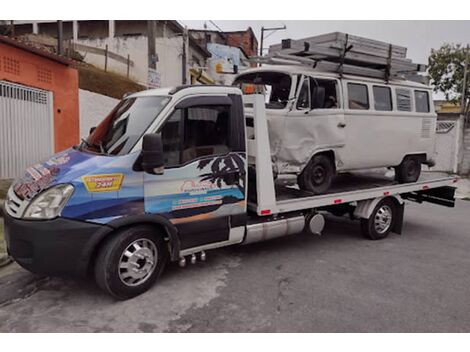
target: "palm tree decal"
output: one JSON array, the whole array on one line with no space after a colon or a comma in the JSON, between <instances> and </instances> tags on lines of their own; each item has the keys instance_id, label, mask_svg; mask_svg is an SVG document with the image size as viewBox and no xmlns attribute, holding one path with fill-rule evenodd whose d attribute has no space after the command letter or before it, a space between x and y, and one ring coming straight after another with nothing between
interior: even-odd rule
<instances>
[{"instance_id":1,"label":"palm tree decal","mask_svg":"<svg viewBox=\"0 0 470 352\"><path fill-rule=\"evenodd\" d=\"M243 195L245 194L245 154L231 153L227 155L218 157L214 159L204 159L199 161L197 169L202 170L212 162L211 166L211 172L199 175L201 181L209 181L214 184L216 184L218 188L222 188L222 182L229 186L236 185Z\"/></svg>"}]
</instances>

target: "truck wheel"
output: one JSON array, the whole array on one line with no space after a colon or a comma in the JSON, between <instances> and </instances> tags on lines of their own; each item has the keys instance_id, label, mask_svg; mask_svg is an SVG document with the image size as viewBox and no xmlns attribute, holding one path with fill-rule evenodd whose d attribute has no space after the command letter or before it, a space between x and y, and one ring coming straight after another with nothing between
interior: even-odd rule
<instances>
[{"instance_id":1,"label":"truck wheel","mask_svg":"<svg viewBox=\"0 0 470 352\"><path fill-rule=\"evenodd\" d=\"M320 154L313 157L298 177L298 182L299 188L312 192L316 194L321 194L326 192L330 188L335 172L334 165L332 161L328 156Z\"/></svg>"},{"instance_id":2,"label":"truck wheel","mask_svg":"<svg viewBox=\"0 0 470 352\"><path fill-rule=\"evenodd\" d=\"M136 296L146 291L151 287L163 270L168 258L168 250L161 234L156 233L155 228L145 225L139 225L119 231L105 243L99 251L95 265L95 278L99 287L112 296L120 300L128 299Z\"/></svg>"},{"instance_id":3,"label":"truck wheel","mask_svg":"<svg viewBox=\"0 0 470 352\"><path fill-rule=\"evenodd\" d=\"M419 157L415 156L406 156L403 160L401 164L395 168L395 179L400 183L407 183L416 182L419 178L421 171L421 161Z\"/></svg>"},{"instance_id":4,"label":"truck wheel","mask_svg":"<svg viewBox=\"0 0 470 352\"><path fill-rule=\"evenodd\" d=\"M361 225L362 231L366 238L373 240L378 240L386 238L390 232L393 227L395 221L396 209L395 203L389 198L384 198L377 204L372 213L369 219L361 219Z\"/></svg>"}]
</instances>

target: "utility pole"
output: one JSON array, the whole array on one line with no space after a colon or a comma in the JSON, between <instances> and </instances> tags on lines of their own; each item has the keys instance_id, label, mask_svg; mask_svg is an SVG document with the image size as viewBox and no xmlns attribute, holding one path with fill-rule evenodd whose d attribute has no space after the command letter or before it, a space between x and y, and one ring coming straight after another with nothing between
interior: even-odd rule
<instances>
[{"instance_id":1,"label":"utility pole","mask_svg":"<svg viewBox=\"0 0 470 352\"><path fill-rule=\"evenodd\" d=\"M157 61L156 56L156 24L155 20L148 20L147 23L147 29L148 51L148 68L154 69L158 68L156 66Z\"/></svg>"},{"instance_id":2,"label":"utility pole","mask_svg":"<svg viewBox=\"0 0 470 352\"><path fill-rule=\"evenodd\" d=\"M183 38L182 59L182 84L184 85L188 83L187 77L188 65L189 44L188 35L188 30L186 26L185 26L183 30L183 34L182 38Z\"/></svg>"},{"instance_id":3,"label":"utility pole","mask_svg":"<svg viewBox=\"0 0 470 352\"><path fill-rule=\"evenodd\" d=\"M264 42L264 32L271 32L273 33L279 30L284 30L286 29L286 25L282 26L284 27L273 27L269 28L261 27L261 32L260 51L260 56L263 56L263 52L264 46L263 48Z\"/></svg>"},{"instance_id":4,"label":"utility pole","mask_svg":"<svg viewBox=\"0 0 470 352\"><path fill-rule=\"evenodd\" d=\"M60 20L58 20L57 23L57 51L58 55L63 55L63 22Z\"/></svg>"},{"instance_id":5,"label":"utility pole","mask_svg":"<svg viewBox=\"0 0 470 352\"><path fill-rule=\"evenodd\" d=\"M15 29L14 20L11 20L10 23L10 35L11 37L15 37Z\"/></svg>"}]
</instances>

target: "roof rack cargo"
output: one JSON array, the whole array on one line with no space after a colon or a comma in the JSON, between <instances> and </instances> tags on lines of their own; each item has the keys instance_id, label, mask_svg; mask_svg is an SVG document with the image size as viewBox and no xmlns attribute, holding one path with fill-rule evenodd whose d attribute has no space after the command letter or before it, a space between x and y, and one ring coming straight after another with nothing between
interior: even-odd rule
<instances>
[{"instance_id":1,"label":"roof rack cargo","mask_svg":"<svg viewBox=\"0 0 470 352\"><path fill-rule=\"evenodd\" d=\"M407 49L401 46L339 32L335 32L297 40L286 39L280 44L270 46L268 56L254 58L257 62L269 64L286 64L307 65L320 71L336 72L341 75L346 74L356 75L383 79L387 81L391 79L407 79L422 82L426 79L418 73L426 71L426 65L414 63L406 57Z\"/></svg>"}]
</instances>

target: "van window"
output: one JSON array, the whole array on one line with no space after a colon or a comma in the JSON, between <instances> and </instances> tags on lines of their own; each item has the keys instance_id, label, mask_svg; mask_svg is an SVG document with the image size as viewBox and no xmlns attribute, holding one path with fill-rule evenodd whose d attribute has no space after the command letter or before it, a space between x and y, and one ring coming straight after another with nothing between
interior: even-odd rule
<instances>
[{"instance_id":1,"label":"van window","mask_svg":"<svg viewBox=\"0 0 470 352\"><path fill-rule=\"evenodd\" d=\"M430 112L429 100L429 96L427 91L419 91L417 90L414 92L415 98L416 112L421 112L426 113Z\"/></svg>"},{"instance_id":2,"label":"van window","mask_svg":"<svg viewBox=\"0 0 470 352\"><path fill-rule=\"evenodd\" d=\"M338 108L337 89L337 84L335 80L322 79L318 79L311 77L304 79L299 94L296 107L300 110L305 109L331 109ZM318 88L322 91L320 93L317 88Z\"/></svg>"},{"instance_id":3,"label":"van window","mask_svg":"<svg viewBox=\"0 0 470 352\"><path fill-rule=\"evenodd\" d=\"M264 94L266 97L266 108L271 109L284 109L289 101L289 97L292 81L290 75L280 72L256 72L254 73L249 73L242 75L235 79L233 85L238 87L246 94Z\"/></svg>"},{"instance_id":4,"label":"van window","mask_svg":"<svg viewBox=\"0 0 470 352\"><path fill-rule=\"evenodd\" d=\"M365 110L369 109L369 102L367 85L351 83L348 83L348 90L349 108L352 109Z\"/></svg>"},{"instance_id":5,"label":"van window","mask_svg":"<svg viewBox=\"0 0 470 352\"><path fill-rule=\"evenodd\" d=\"M373 86L374 102L375 111L376 110L381 111L391 111L392 109L392 101L391 90L389 87L377 86Z\"/></svg>"},{"instance_id":6,"label":"van window","mask_svg":"<svg viewBox=\"0 0 470 352\"><path fill-rule=\"evenodd\" d=\"M204 156L227 154L230 150L229 144L230 128L230 106L202 106L176 110L165 123L161 130L162 140L165 162L165 166L169 167L186 163Z\"/></svg>"},{"instance_id":7,"label":"van window","mask_svg":"<svg viewBox=\"0 0 470 352\"><path fill-rule=\"evenodd\" d=\"M397 108L400 111L411 111L411 90L408 89L396 88Z\"/></svg>"}]
</instances>

